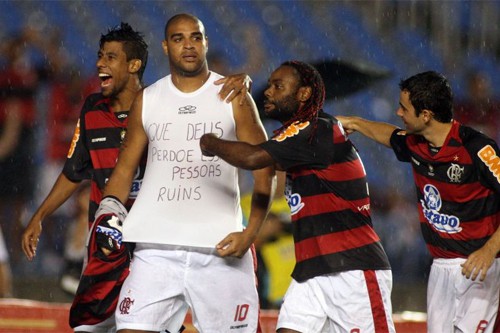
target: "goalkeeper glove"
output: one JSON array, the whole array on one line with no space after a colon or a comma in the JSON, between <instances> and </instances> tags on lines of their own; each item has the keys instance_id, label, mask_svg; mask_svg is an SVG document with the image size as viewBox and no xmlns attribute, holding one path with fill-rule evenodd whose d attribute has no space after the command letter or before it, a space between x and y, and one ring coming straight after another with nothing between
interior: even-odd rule
<instances>
[{"instance_id":1,"label":"goalkeeper glove","mask_svg":"<svg viewBox=\"0 0 500 333\"><path fill-rule=\"evenodd\" d=\"M127 210L116 197L107 196L102 199L96 214L95 222L97 225L95 230L96 232L96 242L98 247L108 249L106 250L113 251L121 248L123 223L127 215Z\"/></svg>"}]
</instances>

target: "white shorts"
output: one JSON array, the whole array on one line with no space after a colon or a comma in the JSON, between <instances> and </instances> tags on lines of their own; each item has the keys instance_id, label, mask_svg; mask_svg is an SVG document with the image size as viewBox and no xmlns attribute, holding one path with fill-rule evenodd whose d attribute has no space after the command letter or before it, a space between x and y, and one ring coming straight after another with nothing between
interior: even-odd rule
<instances>
[{"instance_id":1,"label":"white shorts","mask_svg":"<svg viewBox=\"0 0 500 333\"><path fill-rule=\"evenodd\" d=\"M459 258L455 259L434 259L429 276L427 295L427 324L429 333L458 332L474 332L489 333L493 332L493 328L498 311L500 287L500 259L496 259L488 271L485 280L481 282L478 278L474 281L465 277L462 273L461 264L467 260Z\"/></svg>"},{"instance_id":2,"label":"white shorts","mask_svg":"<svg viewBox=\"0 0 500 333\"><path fill-rule=\"evenodd\" d=\"M375 332L380 333L395 332L394 324L392 318L391 292L392 288L392 274L390 270L372 270L366 271L356 270L315 277L301 283L293 280L284 298L284 302L280 310L277 328L286 328L306 333L347 332Z\"/></svg>"},{"instance_id":3,"label":"white shorts","mask_svg":"<svg viewBox=\"0 0 500 333\"><path fill-rule=\"evenodd\" d=\"M74 332L78 332L99 333L115 333L116 331L115 319L114 315L99 324L91 325L84 325L78 326L74 328Z\"/></svg>"},{"instance_id":4,"label":"white shorts","mask_svg":"<svg viewBox=\"0 0 500 333\"><path fill-rule=\"evenodd\" d=\"M163 245L137 244L130 268L130 273L122 287L116 313L117 329L130 329L156 331L167 329L171 332L176 332L182 324L189 306L190 307L194 326L199 332L208 333L252 333L256 331L258 323L259 305L252 254L250 250L241 258L222 258L216 254L215 249L185 248Z\"/></svg>"}]
</instances>

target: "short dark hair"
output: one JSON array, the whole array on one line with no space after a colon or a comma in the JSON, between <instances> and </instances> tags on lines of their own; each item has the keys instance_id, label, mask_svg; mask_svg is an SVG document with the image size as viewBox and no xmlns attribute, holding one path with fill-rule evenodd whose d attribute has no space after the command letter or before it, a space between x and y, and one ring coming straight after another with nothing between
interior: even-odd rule
<instances>
[{"instance_id":1,"label":"short dark hair","mask_svg":"<svg viewBox=\"0 0 500 333\"><path fill-rule=\"evenodd\" d=\"M121 42L128 61L135 59L141 60L141 67L138 72L139 79L141 80L147 64L148 54L148 46L143 37L143 34L134 30L128 23L121 22L120 25L110 28L106 34L101 35L99 45L101 49L106 42Z\"/></svg>"},{"instance_id":2,"label":"short dark hair","mask_svg":"<svg viewBox=\"0 0 500 333\"><path fill-rule=\"evenodd\" d=\"M425 109L432 111L436 120L443 123L451 122L453 115L453 96L451 88L448 81L444 75L434 71L427 71L415 75L400 81L399 86L401 91L408 91L411 104L414 106L417 117Z\"/></svg>"}]
</instances>

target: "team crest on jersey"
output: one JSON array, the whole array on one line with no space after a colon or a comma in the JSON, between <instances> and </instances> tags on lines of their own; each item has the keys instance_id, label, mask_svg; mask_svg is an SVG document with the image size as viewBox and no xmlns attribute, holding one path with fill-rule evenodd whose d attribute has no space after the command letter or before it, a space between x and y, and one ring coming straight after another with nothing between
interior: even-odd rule
<instances>
[{"instance_id":1,"label":"team crest on jersey","mask_svg":"<svg viewBox=\"0 0 500 333\"><path fill-rule=\"evenodd\" d=\"M500 183L500 160L492 146L488 145L487 145L481 149L477 154L478 156L481 160L488 168L491 172L496 178L499 183Z\"/></svg>"},{"instance_id":2,"label":"team crest on jersey","mask_svg":"<svg viewBox=\"0 0 500 333\"><path fill-rule=\"evenodd\" d=\"M76 147L76 145L80 137L80 119L79 119L76 126L70 146L67 156L67 158L71 158L73 155L75 151Z\"/></svg>"},{"instance_id":3,"label":"team crest on jersey","mask_svg":"<svg viewBox=\"0 0 500 333\"><path fill-rule=\"evenodd\" d=\"M119 309L121 314L129 314L129 311L132 305L134 304L135 300L134 300L129 297L125 297L120 303L119 305Z\"/></svg>"},{"instance_id":4,"label":"team crest on jersey","mask_svg":"<svg viewBox=\"0 0 500 333\"><path fill-rule=\"evenodd\" d=\"M451 166L448 168L447 173L448 178L449 176L450 181L454 183L458 183L460 182L464 172L464 168L457 164L451 163Z\"/></svg>"},{"instance_id":5,"label":"team crest on jersey","mask_svg":"<svg viewBox=\"0 0 500 333\"><path fill-rule=\"evenodd\" d=\"M300 131L309 126L310 122L306 121L307 122L299 123L301 122L296 122L290 125L279 134L275 137L273 139L279 142L283 141L288 138L297 135Z\"/></svg>"},{"instance_id":6,"label":"team crest on jersey","mask_svg":"<svg viewBox=\"0 0 500 333\"><path fill-rule=\"evenodd\" d=\"M430 184L426 184L423 189L424 193L424 198L421 202L423 213L426 218L430 224L435 229L440 232L451 234L458 233L463 229L460 226L460 220L456 216L439 213L442 205L442 201L439 190L435 186Z\"/></svg>"}]
</instances>

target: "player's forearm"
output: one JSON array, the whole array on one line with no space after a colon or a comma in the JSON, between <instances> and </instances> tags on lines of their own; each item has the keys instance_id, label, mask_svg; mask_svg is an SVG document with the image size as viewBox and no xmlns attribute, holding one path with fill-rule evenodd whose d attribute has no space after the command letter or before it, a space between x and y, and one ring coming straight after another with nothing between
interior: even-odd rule
<instances>
[{"instance_id":1,"label":"player's forearm","mask_svg":"<svg viewBox=\"0 0 500 333\"><path fill-rule=\"evenodd\" d=\"M220 139L212 134L204 134L200 141L200 147L204 155L212 155L218 156L228 163L236 167L248 170L254 170L263 168L267 166L271 165L270 161L265 161L260 158L262 150L259 146L253 145L240 141L229 141Z\"/></svg>"},{"instance_id":2,"label":"player's forearm","mask_svg":"<svg viewBox=\"0 0 500 333\"><path fill-rule=\"evenodd\" d=\"M351 117L350 128L385 146L390 147L390 138L393 132L397 127L393 125L387 123L372 121L358 117Z\"/></svg>"},{"instance_id":3,"label":"player's forearm","mask_svg":"<svg viewBox=\"0 0 500 333\"><path fill-rule=\"evenodd\" d=\"M130 170L135 171L135 168L129 169L125 167L118 164L115 168L107 184L103 193L103 197L112 196L116 198L124 205L127 201L130 193L130 189L132 184L135 173Z\"/></svg>"},{"instance_id":4,"label":"player's forearm","mask_svg":"<svg viewBox=\"0 0 500 333\"><path fill-rule=\"evenodd\" d=\"M48 216L49 216L70 198L72 194L76 191L80 183L70 181L65 175L61 173L53 186L51 190L43 202L32 217L32 220L37 220L41 222Z\"/></svg>"},{"instance_id":5,"label":"player's forearm","mask_svg":"<svg viewBox=\"0 0 500 333\"><path fill-rule=\"evenodd\" d=\"M246 230L255 239L262 225L266 218L276 190L276 180L275 171L270 167L262 169L253 172L254 176L254 187L252 196L251 207L248 224Z\"/></svg>"}]
</instances>

